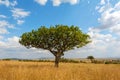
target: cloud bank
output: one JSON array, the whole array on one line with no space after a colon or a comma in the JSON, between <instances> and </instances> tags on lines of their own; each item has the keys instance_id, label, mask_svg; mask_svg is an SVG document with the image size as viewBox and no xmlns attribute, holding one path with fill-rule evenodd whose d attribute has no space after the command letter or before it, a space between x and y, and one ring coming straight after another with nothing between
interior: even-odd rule
<instances>
[{"instance_id":1,"label":"cloud bank","mask_svg":"<svg viewBox=\"0 0 120 80\"><path fill-rule=\"evenodd\" d=\"M120 12L120 1L118 2L114 5L111 4L109 0L101 0L101 1L97 7L96 5L96 9L100 15L99 19L98 17L98 22L101 24L97 27L90 28L92 27L90 27L88 31L90 31L87 33L91 36L92 40L92 43L87 46L88 51L87 49L87 51L92 55L96 55L98 57L103 57L101 56L110 57L118 57L120 55L119 51L120 43L120 14L119 16ZM86 53L85 51L84 53Z\"/></svg>"}]
</instances>

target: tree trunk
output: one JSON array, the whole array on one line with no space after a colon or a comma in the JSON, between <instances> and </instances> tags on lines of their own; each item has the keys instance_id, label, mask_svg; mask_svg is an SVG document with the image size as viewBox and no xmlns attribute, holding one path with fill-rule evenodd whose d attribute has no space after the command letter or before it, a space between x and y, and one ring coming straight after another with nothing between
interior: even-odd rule
<instances>
[{"instance_id":1,"label":"tree trunk","mask_svg":"<svg viewBox=\"0 0 120 80\"><path fill-rule=\"evenodd\" d=\"M60 56L55 56L55 67L57 67L58 69L59 65Z\"/></svg>"}]
</instances>

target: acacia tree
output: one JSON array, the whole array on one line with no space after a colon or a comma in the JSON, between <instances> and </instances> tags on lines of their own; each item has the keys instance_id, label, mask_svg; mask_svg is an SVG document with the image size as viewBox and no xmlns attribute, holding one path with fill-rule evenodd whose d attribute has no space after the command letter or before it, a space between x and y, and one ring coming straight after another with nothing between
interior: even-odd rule
<instances>
[{"instance_id":1,"label":"acacia tree","mask_svg":"<svg viewBox=\"0 0 120 80\"><path fill-rule=\"evenodd\" d=\"M60 58L62 57L60 56L63 56L65 51L72 49L75 47L79 48L80 47L84 46L90 42L89 39L90 38L89 35L86 34L82 32L79 28L80 27L75 26L59 25L55 25L57 26L52 26L49 28L48 28L44 26L42 26L36 30L33 30L30 32L23 33L20 40L19 39L19 43L23 45L28 48L34 47L37 48L45 49L50 51L55 57L55 67L58 67Z\"/></svg>"},{"instance_id":2,"label":"acacia tree","mask_svg":"<svg viewBox=\"0 0 120 80\"><path fill-rule=\"evenodd\" d=\"M93 56L89 56L86 58L91 60L91 62L93 62L94 58Z\"/></svg>"}]
</instances>

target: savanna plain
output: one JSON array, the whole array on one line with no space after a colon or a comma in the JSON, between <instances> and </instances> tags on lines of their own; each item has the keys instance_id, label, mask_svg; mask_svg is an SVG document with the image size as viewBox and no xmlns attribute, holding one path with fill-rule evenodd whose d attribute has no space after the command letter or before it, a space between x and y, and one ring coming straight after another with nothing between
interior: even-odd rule
<instances>
[{"instance_id":1,"label":"savanna plain","mask_svg":"<svg viewBox=\"0 0 120 80\"><path fill-rule=\"evenodd\" d=\"M0 80L120 80L120 64L97 64L87 63L89 64L81 63L60 63L59 68L55 68L53 62L28 62L12 61L0 61Z\"/></svg>"}]
</instances>

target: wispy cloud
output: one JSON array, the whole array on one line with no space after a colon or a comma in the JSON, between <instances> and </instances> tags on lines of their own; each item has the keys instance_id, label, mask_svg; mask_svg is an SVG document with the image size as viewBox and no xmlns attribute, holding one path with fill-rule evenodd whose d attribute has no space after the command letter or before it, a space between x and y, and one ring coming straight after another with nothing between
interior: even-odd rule
<instances>
[{"instance_id":1,"label":"wispy cloud","mask_svg":"<svg viewBox=\"0 0 120 80\"><path fill-rule=\"evenodd\" d=\"M79 1L79 0L52 0L53 2L53 6L58 6L63 3L71 3L69 4L74 5L80 2Z\"/></svg>"},{"instance_id":2,"label":"wispy cloud","mask_svg":"<svg viewBox=\"0 0 120 80\"><path fill-rule=\"evenodd\" d=\"M30 12L29 11L25 11L24 9L19 8L15 8L10 11L14 14L12 15L15 19L19 19L24 18L30 15Z\"/></svg>"},{"instance_id":3,"label":"wispy cloud","mask_svg":"<svg viewBox=\"0 0 120 80\"><path fill-rule=\"evenodd\" d=\"M100 4L103 5L105 4L105 0L101 0Z\"/></svg>"},{"instance_id":4,"label":"wispy cloud","mask_svg":"<svg viewBox=\"0 0 120 80\"><path fill-rule=\"evenodd\" d=\"M109 29L110 32L113 32L117 34L120 34L120 26L119 28L120 24L120 1L114 5L110 4L109 0L108 1L107 3L106 1L104 5L100 5L97 9L98 11L101 15L100 19L99 17L98 20L101 25L102 26L95 28L101 30Z\"/></svg>"},{"instance_id":5,"label":"wispy cloud","mask_svg":"<svg viewBox=\"0 0 120 80\"><path fill-rule=\"evenodd\" d=\"M6 20L1 20L0 23L0 34L4 34L9 33L7 29L10 28L14 28L14 25L9 23L10 22L4 21Z\"/></svg>"},{"instance_id":6,"label":"wispy cloud","mask_svg":"<svg viewBox=\"0 0 120 80\"><path fill-rule=\"evenodd\" d=\"M34 1L41 5L46 5L46 4L48 0L36 0Z\"/></svg>"},{"instance_id":7,"label":"wispy cloud","mask_svg":"<svg viewBox=\"0 0 120 80\"><path fill-rule=\"evenodd\" d=\"M17 5L17 1L10 2L9 0L0 0L0 5L5 5L7 7L13 6Z\"/></svg>"},{"instance_id":8,"label":"wispy cloud","mask_svg":"<svg viewBox=\"0 0 120 80\"><path fill-rule=\"evenodd\" d=\"M13 18L16 20L17 20L17 24L20 25L24 23L25 22L24 19L25 18L30 15L30 11L25 11L24 9L18 8L14 8L11 10Z\"/></svg>"},{"instance_id":9,"label":"wispy cloud","mask_svg":"<svg viewBox=\"0 0 120 80\"><path fill-rule=\"evenodd\" d=\"M80 0L51 0L53 4L53 6L59 6L63 3L68 3L72 5L74 5L80 2L78 1ZM47 5L45 4L49 1L47 0L36 0L34 1L41 5Z\"/></svg>"},{"instance_id":10,"label":"wispy cloud","mask_svg":"<svg viewBox=\"0 0 120 80\"><path fill-rule=\"evenodd\" d=\"M24 23L24 20L17 20L17 24L20 25Z\"/></svg>"},{"instance_id":11,"label":"wispy cloud","mask_svg":"<svg viewBox=\"0 0 120 80\"><path fill-rule=\"evenodd\" d=\"M9 4L12 6L16 6L18 4L17 1L14 1Z\"/></svg>"},{"instance_id":12,"label":"wispy cloud","mask_svg":"<svg viewBox=\"0 0 120 80\"><path fill-rule=\"evenodd\" d=\"M6 18L8 17L4 15L0 15L0 18Z\"/></svg>"}]
</instances>

